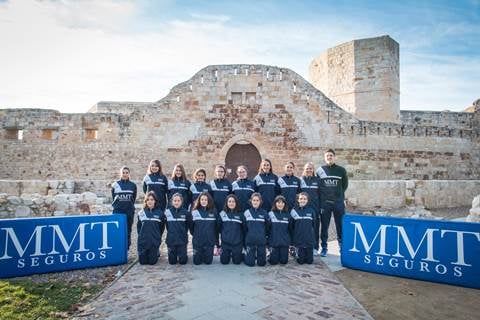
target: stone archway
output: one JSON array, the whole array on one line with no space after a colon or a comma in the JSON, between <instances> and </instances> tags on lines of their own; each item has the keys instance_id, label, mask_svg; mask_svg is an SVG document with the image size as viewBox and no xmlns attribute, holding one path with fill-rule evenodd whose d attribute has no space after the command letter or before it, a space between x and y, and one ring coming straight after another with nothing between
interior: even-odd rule
<instances>
[{"instance_id":1,"label":"stone archway","mask_svg":"<svg viewBox=\"0 0 480 320\"><path fill-rule=\"evenodd\" d=\"M227 177L230 181L234 181L237 177L236 172L236 168L240 165L245 165L248 170L248 178L252 179L256 174L261 161L261 156L259 150L251 143L247 141L243 140L244 141L238 141L232 145L231 145L226 154L225 159L225 165L227 169Z\"/></svg>"}]
</instances>

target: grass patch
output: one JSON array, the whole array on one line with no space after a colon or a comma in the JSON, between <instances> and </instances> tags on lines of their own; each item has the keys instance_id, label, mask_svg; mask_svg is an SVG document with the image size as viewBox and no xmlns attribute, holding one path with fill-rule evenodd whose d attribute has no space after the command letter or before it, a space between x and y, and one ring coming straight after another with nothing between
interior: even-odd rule
<instances>
[{"instance_id":1,"label":"grass patch","mask_svg":"<svg viewBox=\"0 0 480 320\"><path fill-rule=\"evenodd\" d=\"M44 283L36 283L29 280L2 280L0 283L0 319L11 320L44 319L55 319L67 317L68 313L74 311L77 305L82 303L101 290L102 286L90 285L86 285L83 283L65 283L56 281L52 281Z\"/></svg>"}]
</instances>

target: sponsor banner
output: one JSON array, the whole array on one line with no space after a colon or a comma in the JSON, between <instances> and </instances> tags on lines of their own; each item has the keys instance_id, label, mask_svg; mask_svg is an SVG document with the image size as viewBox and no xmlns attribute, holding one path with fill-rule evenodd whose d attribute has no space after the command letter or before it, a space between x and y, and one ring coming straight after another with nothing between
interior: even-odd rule
<instances>
[{"instance_id":1,"label":"sponsor banner","mask_svg":"<svg viewBox=\"0 0 480 320\"><path fill-rule=\"evenodd\" d=\"M59 271L122 264L127 262L127 237L126 216L121 214L99 215L31 218L17 219L0 219L0 278L5 278Z\"/></svg>"},{"instance_id":2,"label":"sponsor banner","mask_svg":"<svg viewBox=\"0 0 480 320\"><path fill-rule=\"evenodd\" d=\"M341 261L343 266L360 270L428 281L445 283L474 288L480 288L480 223L473 223L386 217L379 217L345 214L343 221L343 227Z\"/></svg>"}]
</instances>

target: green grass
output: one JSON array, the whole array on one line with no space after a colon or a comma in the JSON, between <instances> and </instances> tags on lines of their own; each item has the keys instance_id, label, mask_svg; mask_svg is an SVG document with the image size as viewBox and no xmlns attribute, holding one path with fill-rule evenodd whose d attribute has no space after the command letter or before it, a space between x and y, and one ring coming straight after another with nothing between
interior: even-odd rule
<instances>
[{"instance_id":1,"label":"green grass","mask_svg":"<svg viewBox=\"0 0 480 320\"><path fill-rule=\"evenodd\" d=\"M0 319L10 320L45 319L56 319L64 317L70 312L74 310L76 305L84 302L89 298L100 290L102 286L84 286L83 283L71 283L55 282L37 283L27 280L2 280L0 283Z\"/></svg>"}]
</instances>

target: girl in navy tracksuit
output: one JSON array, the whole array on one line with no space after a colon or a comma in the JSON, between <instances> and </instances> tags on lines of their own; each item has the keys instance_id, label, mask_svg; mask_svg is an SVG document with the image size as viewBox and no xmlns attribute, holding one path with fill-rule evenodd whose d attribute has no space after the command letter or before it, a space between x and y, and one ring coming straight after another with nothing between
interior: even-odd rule
<instances>
[{"instance_id":1,"label":"girl in navy tracksuit","mask_svg":"<svg viewBox=\"0 0 480 320\"><path fill-rule=\"evenodd\" d=\"M180 193L183 199L182 207L188 209L191 203L191 194L190 189L191 183L186 177L185 169L182 164L176 164L174 167L171 178L168 182L168 200L171 201L172 196L176 193Z\"/></svg>"},{"instance_id":2,"label":"girl in navy tracksuit","mask_svg":"<svg viewBox=\"0 0 480 320\"><path fill-rule=\"evenodd\" d=\"M271 161L268 159L263 159L260 165L258 175L254 178L255 186L255 191L260 193L262 196L262 208L268 212L272 207L274 198L279 194L280 190L277 182L278 178L273 172Z\"/></svg>"},{"instance_id":3,"label":"girl in navy tracksuit","mask_svg":"<svg viewBox=\"0 0 480 320\"><path fill-rule=\"evenodd\" d=\"M193 177L194 183L192 183L190 187L190 191L192 196L191 202L194 203L199 195L199 194L203 192L207 192L211 194L211 187L210 185L206 183L206 172L204 169L200 168L201 169L198 169L194 172Z\"/></svg>"},{"instance_id":4,"label":"girl in navy tracksuit","mask_svg":"<svg viewBox=\"0 0 480 320\"><path fill-rule=\"evenodd\" d=\"M315 213L315 227L314 225L315 236L314 255L319 255L319 247L320 225L320 187L321 179L316 175L313 163L309 162L310 163L305 164L302 176L300 179L300 191L308 193L309 199L309 205L314 209Z\"/></svg>"},{"instance_id":5,"label":"girl in navy tracksuit","mask_svg":"<svg viewBox=\"0 0 480 320\"><path fill-rule=\"evenodd\" d=\"M314 228L314 222L315 212L313 208L308 205L308 194L302 191L297 197L297 204L291 211L291 216L294 222L292 239L296 250L297 260L298 264L313 264L313 248L315 243Z\"/></svg>"},{"instance_id":6,"label":"girl in navy tracksuit","mask_svg":"<svg viewBox=\"0 0 480 320\"><path fill-rule=\"evenodd\" d=\"M172 197L171 204L162 217L162 219L166 225L167 231L166 243L168 248L168 258L169 264L186 264L188 260L187 252L188 236L188 227L191 222L191 213L186 209L182 207L183 198L180 193L175 193Z\"/></svg>"},{"instance_id":7,"label":"girl in navy tracksuit","mask_svg":"<svg viewBox=\"0 0 480 320\"><path fill-rule=\"evenodd\" d=\"M151 160L146 174L143 180L143 192L146 194L151 191L155 192L158 202L157 207L161 209L161 210L165 210L167 204L168 184L168 180L163 173L161 164L159 160Z\"/></svg>"},{"instance_id":8,"label":"girl in navy tracksuit","mask_svg":"<svg viewBox=\"0 0 480 320\"><path fill-rule=\"evenodd\" d=\"M237 169L237 173L238 177L237 180L232 183L232 192L238 197L239 201L239 205L242 212L250 207L250 203L249 203L251 195L255 192L255 183L247 178L247 168L241 164Z\"/></svg>"},{"instance_id":9,"label":"girl in navy tracksuit","mask_svg":"<svg viewBox=\"0 0 480 320\"><path fill-rule=\"evenodd\" d=\"M243 217L243 222L245 238L245 249L246 253L244 261L247 266L254 266L255 262L259 266L265 266L266 262L266 251L268 224L269 220L267 211L261 208L262 196L258 193L253 193L251 197L251 208L245 211Z\"/></svg>"},{"instance_id":10,"label":"girl in navy tracksuit","mask_svg":"<svg viewBox=\"0 0 480 320\"><path fill-rule=\"evenodd\" d=\"M293 208L296 200L296 196L300 189L300 180L298 177L294 176L294 172L295 166L293 162L288 162L285 166L285 175L278 178L278 182L280 189L280 194L286 198L287 204L289 208Z\"/></svg>"},{"instance_id":11,"label":"girl in navy tracksuit","mask_svg":"<svg viewBox=\"0 0 480 320\"><path fill-rule=\"evenodd\" d=\"M274 201L271 211L269 213L270 226L268 236L268 242L270 249L270 255L269 260L270 264L275 265L279 263L282 264L288 264L289 247L291 244L291 234L293 227L293 220L291 216L284 197L282 196L277 196Z\"/></svg>"},{"instance_id":12,"label":"girl in navy tracksuit","mask_svg":"<svg viewBox=\"0 0 480 320\"><path fill-rule=\"evenodd\" d=\"M192 212L192 221L190 225L190 231L193 237L192 241L193 249L193 263L196 265L203 264L212 264L213 256L215 246L218 246L218 222L217 215L212 198L208 192L202 192L198 197L194 204Z\"/></svg>"},{"instance_id":13,"label":"girl in navy tracksuit","mask_svg":"<svg viewBox=\"0 0 480 320\"><path fill-rule=\"evenodd\" d=\"M122 167L120 170L121 179L113 183L112 184L111 193L113 201L112 204L114 214L122 214L126 215L127 221L128 248L130 248L131 240L131 232L134 219L135 210L135 206L134 206L137 194L137 188L136 184L130 181L130 169L127 167Z\"/></svg>"},{"instance_id":14,"label":"girl in navy tracksuit","mask_svg":"<svg viewBox=\"0 0 480 320\"><path fill-rule=\"evenodd\" d=\"M221 247L220 262L223 264L229 264L231 259L234 264L240 264L243 259L243 242L244 240L242 223L243 225L242 213L239 209L238 204L238 198L234 195L228 195L225 204L224 208L217 217L218 219L219 230L221 235Z\"/></svg>"},{"instance_id":15,"label":"girl in navy tracksuit","mask_svg":"<svg viewBox=\"0 0 480 320\"><path fill-rule=\"evenodd\" d=\"M161 219L163 212L157 205L156 195L153 191L149 191L145 196L143 209L138 212L138 224L140 224L138 236L137 250L140 264L146 264L153 265L157 263L159 254L159 249L164 225Z\"/></svg>"},{"instance_id":16,"label":"girl in navy tracksuit","mask_svg":"<svg viewBox=\"0 0 480 320\"><path fill-rule=\"evenodd\" d=\"M232 191L232 186L230 182L225 178L226 172L225 166L220 165L215 166L215 179L210 182L212 192L212 196L214 201L217 212L221 212L224 207L226 198Z\"/></svg>"}]
</instances>

